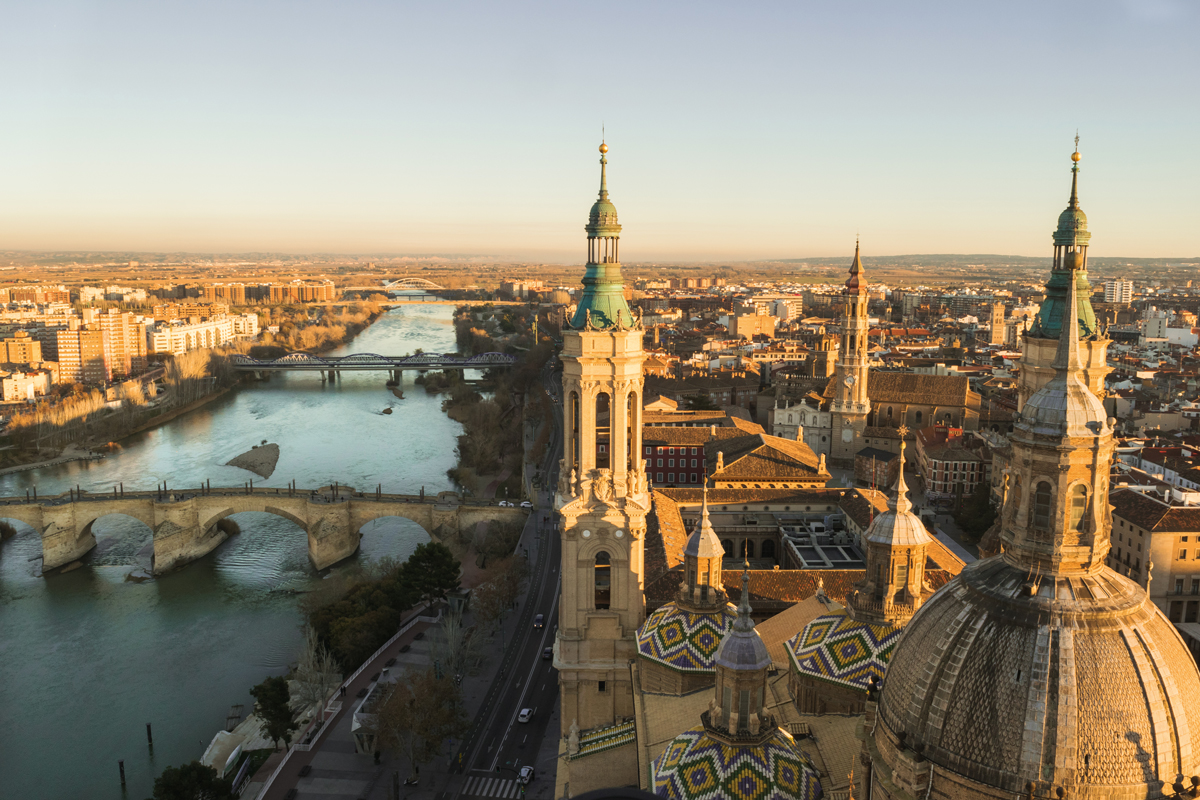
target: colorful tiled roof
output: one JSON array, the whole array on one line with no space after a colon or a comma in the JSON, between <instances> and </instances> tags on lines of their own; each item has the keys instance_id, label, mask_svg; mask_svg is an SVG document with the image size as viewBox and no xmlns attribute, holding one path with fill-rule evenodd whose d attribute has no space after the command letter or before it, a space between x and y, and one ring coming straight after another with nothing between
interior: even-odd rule
<instances>
[{"instance_id":1,"label":"colorful tiled roof","mask_svg":"<svg viewBox=\"0 0 1200 800\"><path fill-rule=\"evenodd\" d=\"M615 725L591 730L581 734L579 738L579 752L569 756L570 760L574 760L629 744L636 740L636 727L633 720Z\"/></svg>"},{"instance_id":2,"label":"colorful tiled roof","mask_svg":"<svg viewBox=\"0 0 1200 800\"><path fill-rule=\"evenodd\" d=\"M675 800L816 800L823 795L817 771L789 734L777 729L774 736L759 746L733 746L710 737L702 725L678 735L652 765L653 791L657 796Z\"/></svg>"},{"instance_id":3,"label":"colorful tiled roof","mask_svg":"<svg viewBox=\"0 0 1200 800\"><path fill-rule=\"evenodd\" d=\"M881 680L903 627L870 624L852 619L844 610L821 616L811 622L799 633L788 642L788 651L794 666L802 674L829 682L865 691L872 675Z\"/></svg>"},{"instance_id":4,"label":"colorful tiled roof","mask_svg":"<svg viewBox=\"0 0 1200 800\"><path fill-rule=\"evenodd\" d=\"M698 613L681 608L673 601L659 608L648 617L637 633L638 650L641 656L682 672L694 673L715 671L715 655L722 639L731 628L737 616L735 607L728 605L710 612Z\"/></svg>"}]
</instances>

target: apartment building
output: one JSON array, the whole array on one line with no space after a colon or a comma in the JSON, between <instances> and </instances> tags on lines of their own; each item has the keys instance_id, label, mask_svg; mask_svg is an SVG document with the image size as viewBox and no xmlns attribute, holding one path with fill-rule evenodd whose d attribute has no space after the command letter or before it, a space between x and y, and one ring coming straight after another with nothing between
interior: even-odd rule
<instances>
[{"instance_id":1,"label":"apartment building","mask_svg":"<svg viewBox=\"0 0 1200 800\"><path fill-rule=\"evenodd\" d=\"M1104 284L1104 302L1109 303L1121 303L1128 304L1132 302L1133 296L1133 282L1129 280L1107 280Z\"/></svg>"},{"instance_id":2,"label":"apartment building","mask_svg":"<svg viewBox=\"0 0 1200 800\"><path fill-rule=\"evenodd\" d=\"M16 364L26 364L32 362L40 362L42 358L42 347L41 342L31 336L29 332L24 330L18 330L9 338L0 341L0 353L3 357L3 363Z\"/></svg>"},{"instance_id":3,"label":"apartment building","mask_svg":"<svg viewBox=\"0 0 1200 800\"><path fill-rule=\"evenodd\" d=\"M33 370L29 371L0 372L0 398L5 402L32 402L37 397L47 395L50 391L52 383L52 376L49 370Z\"/></svg>"},{"instance_id":4,"label":"apartment building","mask_svg":"<svg viewBox=\"0 0 1200 800\"><path fill-rule=\"evenodd\" d=\"M112 369L109 360L109 330L96 325L92 325L74 329L58 329L57 334L57 345L60 382L98 384L112 381Z\"/></svg>"},{"instance_id":5,"label":"apartment building","mask_svg":"<svg viewBox=\"0 0 1200 800\"><path fill-rule=\"evenodd\" d=\"M147 332L145 319L130 312L122 312L116 309L83 309L83 319L85 324L98 326L108 332L108 361L112 377L125 377L140 374L147 369Z\"/></svg>"}]
</instances>

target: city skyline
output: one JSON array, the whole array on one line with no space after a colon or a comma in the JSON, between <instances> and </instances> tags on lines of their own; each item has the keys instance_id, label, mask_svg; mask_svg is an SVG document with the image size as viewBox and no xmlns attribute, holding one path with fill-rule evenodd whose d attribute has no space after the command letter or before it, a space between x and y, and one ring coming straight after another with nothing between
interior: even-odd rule
<instances>
[{"instance_id":1,"label":"city skyline","mask_svg":"<svg viewBox=\"0 0 1200 800\"><path fill-rule=\"evenodd\" d=\"M1192 257L1197 253L1192 185L1200 171L1200 157L1185 147L1200 111L1177 99L1195 94L1200 69L1192 41L1200 16L1192 5L1164 2L1014 6L1005 14L933 4L903 10L869 2L846 9L607 4L603 9L436 9L364 3L329 12L263 3L205 11L70 3L16 9L0 43L13 120L4 134L9 157L0 169L0 249L484 254L500 258L579 262L577 197L596 192L595 149L606 126L613 197L638 224L625 232L627 261L761 260L844 255L861 233L865 256L904 253L1049 254L1052 223L1067 201L1072 137L1082 135L1081 202L1097 232L1097 257Z\"/></svg>"}]
</instances>

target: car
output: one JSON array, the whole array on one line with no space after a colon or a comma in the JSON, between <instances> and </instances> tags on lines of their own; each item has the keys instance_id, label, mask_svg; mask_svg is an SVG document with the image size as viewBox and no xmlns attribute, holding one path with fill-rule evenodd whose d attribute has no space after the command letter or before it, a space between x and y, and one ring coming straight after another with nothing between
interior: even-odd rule
<instances>
[{"instance_id":1,"label":"car","mask_svg":"<svg viewBox=\"0 0 1200 800\"><path fill-rule=\"evenodd\" d=\"M518 722L523 723L528 723L532 719L533 709L529 708L523 708L519 713L518 718Z\"/></svg>"},{"instance_id":2,"label":"car","mask_svg":"<svg viewBox=\"0 0 1200 800\"><path fill-rule=\"evenodd\" d=\"M522 785L527 785L532 782L535 776L535 772L533 766L525 766L520 769L518 780L518 783Z\"/></svg>"},{"instance_id":3,"label":"car","mask_svg":"<svg viewBox=\"0 0 1200 800\"><path fill-rule=\"evenodd\" d=\"M553 647L546 647L543 651L542 656L543 660L552 660L553 656Z\"/></svg>"},{"instance_id":4,"label":"car","mask_svg":"<svg viewBox=\"0 0 1200 800\"><path fill-rule=\"evenodd\" d=\"M403 781L405 786L419 785L419 775L411 775Z\"/></svg>"},{"instance_id":5,"label":"car","mask_svg":"<svg viewBox=\"0 0 1200 800\"><path fill-rule=\"evenodd\" d=\"M523 501L520 503L520 507L526 509L530 509L533 507L531 501Z\"/></svg>"},{"instance_id":6,"label":"car","mask_svg":"<svg viewBox=\"0 0 1200 800\"><path fill-rule=\"evenodd\" d=\"M540 629L544 627L544 614L537 614L534 620L533 627L536 629Z\"/></svg>"}]
</instances>

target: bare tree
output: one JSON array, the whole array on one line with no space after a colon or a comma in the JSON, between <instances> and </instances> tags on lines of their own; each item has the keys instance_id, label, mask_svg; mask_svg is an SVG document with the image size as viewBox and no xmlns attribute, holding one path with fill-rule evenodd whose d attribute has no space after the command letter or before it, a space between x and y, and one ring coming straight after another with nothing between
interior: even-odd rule
<instances>
[{"instance_id":1,"label":"bare tree","mask_svg":"<svg viewBox=\"0 0 1200 800\"><path fill-rule=\"evenodd\" d=\"M461 611L447 610L443 615L441 624L430 639L431 655L446 675L454 676L471 674L482 663L483 657L482 637L476 636L476 628L464 626Z\"/></svg>"},{"instance_id":2,"label":"bare tree","mask_svg":"<svg viewBox=\"0 0 1200 800\"><path fill-rule=\"evenodd\" d=\"M296 697L305 707L323 704L336 687L340 685L342 677L341 671L334 657L324 645L320 643L315 630L308 626L299 661L293 676L297 684Z\"/></svg>"},{"instance_id":3,"label":"bare tree","mask_svg":"<svg viewBox=\"0 0 1200 800\"><path fill-rule=\"evenodd\" d=\"M426 763L439 753L448 738L463 735L469 723L462 709L460 692L455 683L447 677L437 678L433 669L422 672L405 672L375 707L375 717L372 727L380 746L390 749L408 762L412 774L418 773L420 765Z\"/></svg>"}]
</instances>

